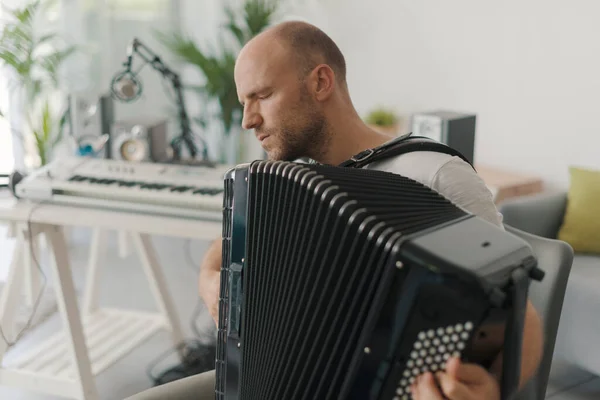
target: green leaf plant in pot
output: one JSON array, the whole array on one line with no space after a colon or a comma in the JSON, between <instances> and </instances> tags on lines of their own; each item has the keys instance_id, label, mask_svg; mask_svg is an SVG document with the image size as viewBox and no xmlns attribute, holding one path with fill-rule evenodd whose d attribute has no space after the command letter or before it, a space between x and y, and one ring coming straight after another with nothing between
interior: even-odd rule
<instances>
[{"instance_id":1,"label":"green leaf plant in pot","mask_svg":"<svg viewBox=\"0 0 600 400\"><path fill-rule=\"evenodd\" d=\"M365 118L365 122L372 128L382 133L394 135L397 135L399 130L399 117L395 112L388 108L382 107L380 106L370 111Z\"/></svg>"},{"instance_id":2,"label":"green leaf plant in pot","mask_svg":"<svg viewBox=\"0 0 600 400\"><path fill-rule=\"evenodd\" d=\"M62 132L68 117L65 110L52 110L50 103L56 104L63 95L59 88L59 69L63 62L77 49L73 46L66 46L61 43L57 33L49 32L39 32L39 18L45 17L55 1L35 0L13 9L3 8L4 22L0 36L0 64L7 68L13 73L8 86L11 94L19 94L11 97L11 105L27 123L17 127L11 126L13 136L22 142L26 148L28 143L32 143L37 153L38 164L44 165L49 161L51 153L60 140ZM0 115L10 118L5 112L0 111ZM18 103L14 104L14 99L18 99Z\"/></svg>"},{"instance_id":3,"label":"green leaf plant in pot","mask_svg":"<svg viewBox=\"0 0 600 400\"><path fill-rule=\"evenodd\" d=\"M52 109L50 99L46 98L42 100L41 109L38 116L28 114L28 122L38 155L42 166L47 164L50 160L53 151L62 139L64 126L68 115L64 113L60 119L56 117L56 113Z\"/></svg>"},{"instance_id":4,"label":"green leaf plant in pot","mask_svg":"<svg viewBox=\"0 0 600 400\"><path fill-rule=\"evenodd\" d=\"M195 91L201 98L203 104L216 104L216 115L212 115L205 111L203 115L197 117L193 120L206 128L207 124L216 119L221 123L224 136L220 153L220 162L226 162L227 144L227 139L230 135L239 134L237 145L237 160L241 159L241 154L244 150L244 136L240 129L243 109L238 99L234 78L234 70L236 58L240 50L249 40L269 26L272 22L279 5L279 0L245 0L239 14L230 6L225 6L226 21L224 26L226 35L218 38L218 51L213 50L205 51L188 36L179 32L167 33L156 32L158 39L181 61L185 64L196 67L205 81L200 85L186 85L187 89Z\"/></svg>"}]
</instances>

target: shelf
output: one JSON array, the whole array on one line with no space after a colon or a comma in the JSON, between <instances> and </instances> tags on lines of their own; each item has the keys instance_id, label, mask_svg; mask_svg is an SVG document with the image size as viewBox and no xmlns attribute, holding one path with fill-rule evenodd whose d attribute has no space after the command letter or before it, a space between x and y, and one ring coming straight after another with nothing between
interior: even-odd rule
<instances>
[{"instance_id":1,"label":"shelf","mask_svg":"<svg viewBox=\"0 0 600 400\"><path fill-rule=\"evenodd\" d=\"M91 315L82 317L83 328L91 364L92 374L96 376L126 355L148 338L160 330L168 326L160 314L108 309L100 309ZM20 386L29 389L36 389L31 383L32 377L39 386L43 386L44 392L62 396L77 397L81 389L77 385L78 379L69 342L65 340L65 333L59 332L50 337L21 356L9 362L5 361L0 372L0 385Z\"/></svg>"}]
</instances>

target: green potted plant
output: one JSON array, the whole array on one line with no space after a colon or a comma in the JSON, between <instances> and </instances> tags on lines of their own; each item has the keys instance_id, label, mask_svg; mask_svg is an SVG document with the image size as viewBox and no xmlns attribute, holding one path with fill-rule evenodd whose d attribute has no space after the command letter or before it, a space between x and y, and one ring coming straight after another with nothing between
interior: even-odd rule
<instances>
[{"instance_id":1,"label":"green potted plant","mask_svg":"<svg viewBox=\"0 0 600 400\"><path fill-rule=\"evenodd\" d=\"M40 165L45 165L50 161L49 158L52 151L62 139L62 135L64 123L64 116L60 121L56 116L52 109L49 99L44 98L39 115L36 119L30 114L28 117L28 123L33 137L36 150L40 160Z\"/></svg>"},{"instance_id":2,"label":"green potted plant","mask_svg":"<svg viewBox=\"0 0 600 400\"><path fill-rule=\"evenodd\" d=\"M74 46L60 46L58 34L54 33L39 34L36 28L37 18L43 15L54 2L35 0L29 3L11 10L6 8L7 20L0 34L0 62L11 69L14 78L10 85L11 92L18 92L19 103L15 106L28 123L19 127L12 127L13 136L25 144L32 143L37 152L39 164L43 165L50 161L50 154L59 141L67 119L66 110L56 111L60 117L56 117L48 104L56 103L56 99L61 97L59 87L59 66L76 50Z\"/></svg>"},{"instance_id":3,"label":"green potted plant","mask_svg":"<svg viewBox=\"0 0 600 400\"><path fill-rule=\"evenodd\" d=\"M248 41L271 24L279 5L279 0L244 0L241 16L232 8L226 5L225 10L227 18L225 25L226 37L219 37L219 51L204 51L189 36L179 33L163 33L157 32L158 39L183 63L196 67L204 78L203 85L187 85L186 88L193 90L200 95L204 104L213 102L217 104L218 113L216 116L205 113L193 119L204 127L216 117L220 121L225 137L234 134L240 135L237 147L238 159L244 148L244 136L240 129L243 108L238 101L234 78L234 70L236 58L239 51ZM225 162L226 148L222 148L220 152L221 162ZM221 142L226 143L226 139Z\"/></svg>"},{"instance_id":4,"label":"green potted plant","mask_svg":"<svg viewBox=\"0 0 600 400\"><path fill-rule=\"evenodd\" d=\"M399 128L399 118L397 114L393 111L391 109L379 106L375 108L368 113L365 118L365 122L374 129L378 131L383 133L397 135Z\"/></svg>"}]
</instances>

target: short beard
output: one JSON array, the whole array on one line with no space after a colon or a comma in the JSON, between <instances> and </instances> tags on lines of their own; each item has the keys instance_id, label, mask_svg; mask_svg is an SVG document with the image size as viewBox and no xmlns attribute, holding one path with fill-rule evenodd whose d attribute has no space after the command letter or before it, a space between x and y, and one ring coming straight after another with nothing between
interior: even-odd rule
<instances>
[{"instance_id":1,"label":"short beard","mask_svg":"<svg viewBox=\"0 0 600 400\"><path fill-rule=\"evenodd\" d=\"M300 129L284 127L281 132L281 146L279 150L279 154L273 154L273 158L284 161L292 161L307 157L316 160L321 159L326 150L325 149L328 142L329 138L325 117L318 112L308 114L307 124Z\"/></svg>"}]
</instances>

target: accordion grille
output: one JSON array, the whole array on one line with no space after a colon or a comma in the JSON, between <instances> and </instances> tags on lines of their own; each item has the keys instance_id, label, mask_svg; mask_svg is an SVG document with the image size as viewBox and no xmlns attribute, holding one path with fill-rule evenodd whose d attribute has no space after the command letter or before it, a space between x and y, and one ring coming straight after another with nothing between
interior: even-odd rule
<instances>
[{"instance_id":1,"label":"accordion grille","mask_svg":"<svg viewBox=\"0 0 600 400\"><path fill-rule=\"evenodd\" d=\"M365 170L354 170L318 165L308 165L282 162L263 161L253 163L249 168L247 217L246 222L246 258L243 269L243 306L241 330L241 377L239 398L248 400L287 399L324 399L337 398L360 352L357 346L378 286L391 256L391 244L404 236L461 218L467 214L437 193L415 181L396 174Z\"/></svg>"}]
</instances>

